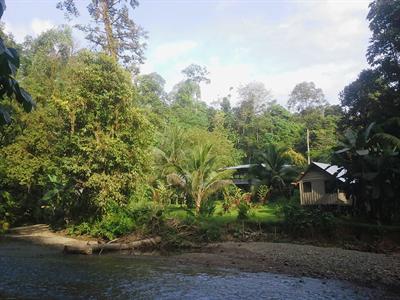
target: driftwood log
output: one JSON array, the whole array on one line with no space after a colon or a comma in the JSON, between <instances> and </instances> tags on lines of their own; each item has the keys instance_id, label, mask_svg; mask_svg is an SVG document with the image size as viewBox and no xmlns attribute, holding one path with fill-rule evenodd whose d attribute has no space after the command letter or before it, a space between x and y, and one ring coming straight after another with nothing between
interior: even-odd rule
<instances>
[{"instance_id":1,"label":"driftwood log","mask_svg":"<svg viewBox=\"0 0 400 300\"><path fill-rule=\"evenodd\" d=\"M148 248L153 247L161 242L161 237L153 237L155 238L150 238L132 242L128 243L119 243L99 244L95 244L79 246L67 245L64 246L64 253L69 254L82 254L89 255L100 252L109 251L131 250L141 248Z\"/></svg>"}]
</instances>

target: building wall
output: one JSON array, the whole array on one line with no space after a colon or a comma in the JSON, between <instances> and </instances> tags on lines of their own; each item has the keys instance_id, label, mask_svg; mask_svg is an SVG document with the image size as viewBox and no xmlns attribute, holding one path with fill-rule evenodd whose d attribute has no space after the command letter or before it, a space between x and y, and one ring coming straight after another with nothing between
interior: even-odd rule
<instances>
[{"instance_id":1,"label":"building wall","mask_svg":"<svg viewBox=\"0 0 400 300\"><path fill-rule=\"evenodd\" d=\"M299 182L300 194L301 205L348 205L352 203L346 198L345 194L338 190L334 193L330 194L325 193L325 181L332 179L333 178L321 171L311 169L307 172ZM311 192L305 193L303 190L303 182L311 182Z\"/></svg>"}]
</instances>

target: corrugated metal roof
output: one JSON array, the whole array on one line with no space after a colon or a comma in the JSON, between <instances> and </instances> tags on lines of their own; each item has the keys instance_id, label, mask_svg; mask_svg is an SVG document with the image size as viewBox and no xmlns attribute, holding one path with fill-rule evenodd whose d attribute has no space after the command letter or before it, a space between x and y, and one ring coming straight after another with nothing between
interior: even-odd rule
<instances>
[{"instance_id":1,"label":"corrugated metal roof","mask_svg":"<svg viewBox=\"0 0 400 300\"><path fill-rule=\"evenodd\" d=\"M229 170L244 169L248 169L253 166L255 165L251 164L247 164L245 165L240 165L228 167L227 167L223 169Z\"/></svg>"},{"instance_id":2,"label":"corrugated metal roof","mask_svg":"<svg viewBox=\"0 0 400 300\"><path fill-rule=\"evenodd\" d=\"M313 164L331 175L336 177L339 180L343 182L345 182L345 180L342 176L346 174L347 172L347 170L342 167L340 167L336 165L332 165L324 163L314 162L311 163Z\"/></svg>"},{"instance_id":3,"label":"corrugated metal roof","mask_svg":"<svg viewBox=\"0 0 400 300\"><path fill-rule=\"evenodd\" d=\"M230 170L245 169L250 169L252 167L258 166L258 164L246 164L244 165L240 165L223 168L226 170ZM261 166L265 167L265 164L261 164Z\"/></svg>"}]
</instances>

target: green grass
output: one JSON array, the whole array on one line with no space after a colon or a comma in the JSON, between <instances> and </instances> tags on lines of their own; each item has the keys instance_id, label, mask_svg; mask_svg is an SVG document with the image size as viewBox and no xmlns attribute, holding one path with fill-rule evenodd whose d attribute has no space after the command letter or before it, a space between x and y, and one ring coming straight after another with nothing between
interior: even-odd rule
<instances>
[{"instance_id":1,"label":"green grass","mask_svg":"<svg viewBox=\"0 0 400 300\"><path fill-rule=\"evenodd\" d=\"M281 220L277 213L277 205L270 205L265 205L252 207L248 214L249 218L246 222L261 223L273 223L280 222ZM238 213L236 208L231 210L227 213L223 213L222 202L217 202L216 208L214 214L208 217L202 217L215 224L224 225L235 222L237 218ZM194 213L194 209L189 209L175 205L171 205L166 208L165 213L166 218L175 218L180 220L184 220Z\"/></svg>"}]
</instances>

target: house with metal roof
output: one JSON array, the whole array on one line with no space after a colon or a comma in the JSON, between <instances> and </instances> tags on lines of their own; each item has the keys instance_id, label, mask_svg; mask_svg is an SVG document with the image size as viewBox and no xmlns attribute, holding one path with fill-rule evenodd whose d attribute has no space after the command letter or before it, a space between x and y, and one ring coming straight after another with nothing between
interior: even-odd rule
<instances>
[{"instance_id":1,"label":"house with metal roof","mask_svg":"<svg viewBox=\"0 0 400 300\"><path fill-rule=\"evenodd\" d=\"M235 171L233 174L232 180L235 185L240 188L244 190L250 190L251 187L260 183L260 180L257 178L252 174L251 173L251 169L253 169L257 167L261 167L265 168L265 164L246 164L244 165L240 165L228 167L224 168L224 170L230 170Z\"/></svg>"},{"instance_id":2,"label":"house with metal roof","mask_svg":"<svg viewBox=\"0 0 400 300\"><path fill-rule=\"evenodd\" d=\"M351 200L340 188L341 183L347 182L343 176L346 174L347 170L339 166L316 162L312 162L307 169L301 176L297 182L300 190L300 199L301 205L351 205Z\"/></svg>"}]
</instances>

